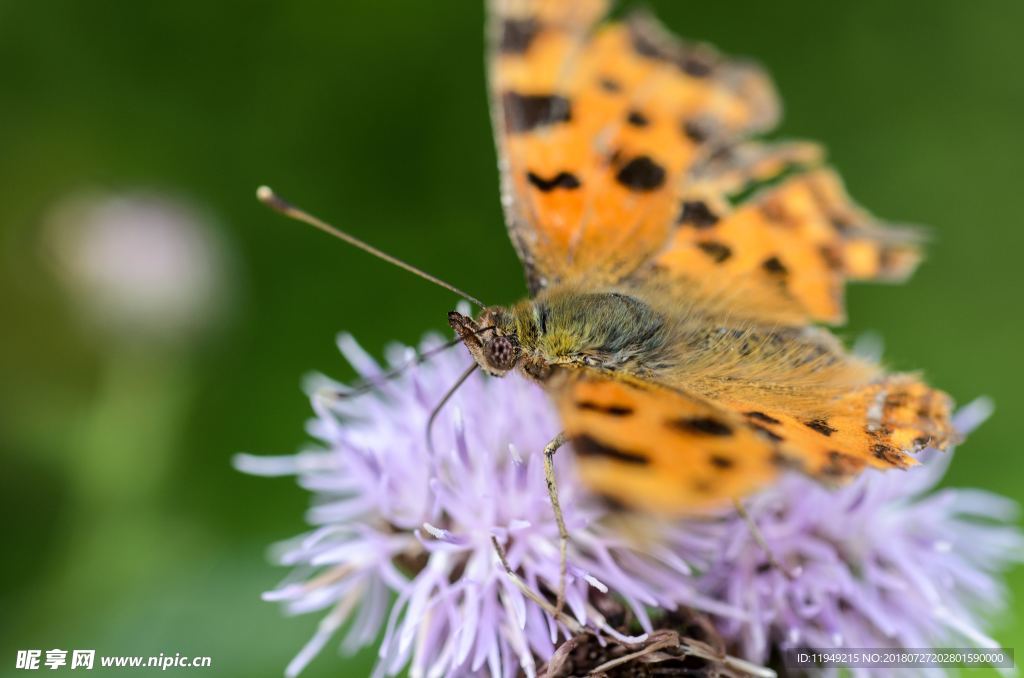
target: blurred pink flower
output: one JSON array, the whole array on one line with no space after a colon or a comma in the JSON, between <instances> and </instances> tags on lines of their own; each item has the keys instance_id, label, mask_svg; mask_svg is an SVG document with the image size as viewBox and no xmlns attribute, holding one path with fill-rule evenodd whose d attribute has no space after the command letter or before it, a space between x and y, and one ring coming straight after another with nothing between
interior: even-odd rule
<instances>
[{"instance_id":1,"label":"blurred pink flower","mask_svg":"<svg viewBox=\"0 0 1024 678\"><path fill-rule=\"evenodd\" d=\"M96 194L77 195L60 202L47 219L46 232L56 272L76 304L76 309L88 324L119 333L150 336L177 336L205 328L222 305L225 289L225 252L207 217L194 207L177 200L151 193Z\"/></svg>"}]
</instances>

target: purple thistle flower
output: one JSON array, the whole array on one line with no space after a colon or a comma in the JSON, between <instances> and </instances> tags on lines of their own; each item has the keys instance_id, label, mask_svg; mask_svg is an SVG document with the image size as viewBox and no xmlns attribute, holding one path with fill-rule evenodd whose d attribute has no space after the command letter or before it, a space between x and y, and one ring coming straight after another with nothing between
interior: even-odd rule
<instances>
[{"instance_id":1,"label":"purple thistle flower","mask_svg":"<svg viewBox=\"0 0 1024 678\"><path fill-rule=\"evenodd\" d=\"M559 429L558 417L542 389L514 374L500 380L474 375L456 393L438 418L431 452L424 433L430 413L470 360L457 348L408 369L368 394L342 398L348 387L318 376L309 387L315 416L307 429L318 444L294 456L278 457L237 456L236 467L257 475L293 475L315 498L307 517L315 530L276 547L277 560L295 569L278 588L263 595L295 614L327 610L316 633L286 669L296 676L344 625L343 651L352 652L381 639L376 675L393 675L407 668L411 676L534 674L572 632L524 595L502 568L491 541L502 543L512 567L532 591L554 591L558 581L558 535L543 476L542 449ZM685 606L714 614L718 631L743 658L759 663L786 647L932 647L948 641L992 647L983 620L999 609L1003 595L998 573L1024 554L1024 538L1007 523L1016 511L1013 502L980 490L933 490L952 455L924 453L925 465L907 473L870 471L837 492L795 473L747 502L775 558L791 571L792 578L772 567L744 521L727 515L703 520L672 521L615 513L589 495L576 478L570 448L556 457L560 497L571 537L566 611L582 626L622 639L593 605L596 592L617 596L646 633L654 628L651 615ZM338 347L365 380L381 376L383 369L345 334ZM975 404L959 414L955 425L966 433L987 417L987 404ZM406 364L415 353L395 345L388 352L390 366ZM434 337L420 346L425 352L441 343Z\"/></svg>"},{"instance_id":2,"label":"purple thistle flower","mask_svg":"<svg viewBox=\"0 0 1024 678\"><path fill-rule=\"evenodd\" d=\"M748 613L746 620L720 619L717 628L741 656L755 662L767 660L775 648L924 648L948 646L999 647L985 632L986 622L1002 608L1006 595L999 575L1013 563L1024 560L1024 536L1011 524L1018 510L1011 500L985 491L965 489L934 489L951 462L952 454L928 450L918 457L924 464L905 473L868 470L848 486L832 491L796 473L746 503L775 559L790 575L770 566L745 521L732 518L718 559L701 580L701 591ZM955 416L954 425L962 433L970 432L989 416L991 405L982 399L966 407Z\"/></svg>"},{"instance_id":3,"label":"purple thistle flower","mask_svg":"<svg viewBox=\"0 0 1024 678\"><path fill-rule=\"evenodd\" d=\"M317 498L307 517L317 529L277 548L279 561L296 569L283 584L263 597L282 602L292 614L328 610L315 635L286 669L289 676L296 675L348 621L342 648L348 653L374 642L383 631L377 675L393 675L408 667L412 676L486 674L497 676L531 675L572 632L524 595L502 568L492 543L493 536L505 547L510 564L533 591L557 589L559 566L558 535L543 475L543 447L560 430L557 417L542 389L515 374L499 380L474 374L452 397L434 427L432 455L424 437L428 416L470 360L460 349L438 355L362 397L338 398L347 388L320 377L310 387L315 418L308 427L319 446L290 457L237 456L237 468L258 475L292 475ZM601 519L608 510L588 496L575 479L571 451L556 456L559 493L571 539L566 597L567 612L582 625L615 636L588 598L591 590L619 595L645 631L652 630L649 608L674 609L684 604L728 617L735 611L695 592L691 566L705 566L696 555L713 552L720 526L704 522L690 526L645 520L645 530L623 529ZM365 380L381 375L382 369L347 335L341 336L338 348ZM394 346L389 352L391 366L406 363L414 353ZM424 341L422 351L439 345L437 338Z\"/></svg>"}]
</instances>

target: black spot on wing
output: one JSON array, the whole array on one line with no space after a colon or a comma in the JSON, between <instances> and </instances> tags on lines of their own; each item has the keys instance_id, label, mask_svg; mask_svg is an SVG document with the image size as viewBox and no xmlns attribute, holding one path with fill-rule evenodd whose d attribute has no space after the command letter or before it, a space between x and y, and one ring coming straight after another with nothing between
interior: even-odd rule
<instances>
[{"instance_id":1,"label":"black spot on wing","mask_svg":"<svg viewBox=\"0 0 1024 678\"><path fill-rule=\"evenodd\" d=\"M735 462L732 458L719 454L711 454L708 461L716 468L724 470L729 469L735 466Z\"/></svg>"},{"instance_id":2,"label":"black spot on wing","mask_svg":"<svg viewBox=\"0 0 1024 678\"><path fill-rule=\"evenodd\" d=\"M635 412L633 408L625 405L603 404L588 400L580 400L575 402L575 406L580 410L597 412L603 414L615 417L623 417L632 415Z\"/></svg>"},{"instance_id":3,"label":"black spot on wing","mask_svg":"<svg viewBox=\"0 0 1024 678\"><path fill-rule=\"evenodd\" d=\"M595 492L594 495L595 499L608 511L614 513L620 513L628 510L629 506L616 497L607 493Z\"/></svg>"},{"instance_id":4,"label":"black spot on wing","mask_svg":"<svg viewBox=\"0 0 1024 678\"><path fill-rule=\"evenodd\" d=\"M759 433L761 436L776 442L781 442L785 440L784 437L759 424L751 422L749 426Z\"/></svg>"},{"instance_id":5,"label":"black spot on wing","mask_svg":"<svg viewBox=\"0 0 1024 678\"><path fill-rule=\"evenodd\" d=\"M527 173L527 178L530 183L539 190L546 193L559 188L569 190L578 189L581 185L579 180L574 174L564 171L560 172L556 175L550 178L544 178L531 171Z\"/></svg>"},{"instance_id":6,"label":"black spot on wing","mask_svg":"<svg viewBox=\"0 0 1024 678\"><path fill-rule=\"evenodd\" d=\"M502 103L505 116L506 127L510 133L520 133L530 131L539 127L565 122L571 120L571 104L567 98L557 95L542 95L534 94L526 95L511 91L503 94Z\"/></svg>"},{"instance_id":7,"label":"black spot on wing","mask_svg":"<svg viewBox=\"0 0 1024 678\"><path fill-rule=\"evenodd\" d=\"M534 17L522 19L515 19L507 18L502 22L500 43L499 48L502 53L509 54L525 54L542 26Z\"/></svg>"},{"instance_id":8,"label":"black spot on wing","mask_svg":"<svg viewBox=\"0 0 1024 678\"><path fill-rule=\"evenodd\" d=\"M899 248L882 245L878 255L878 264L879 272L884 275L890 275L898 271L900 266Z\"/></svg>"},{"instance_id":9,"label":"black spot on wing","mask_svg":"<svg viewBox=\"0 0 1024 678\"><path fill-rule=\"evenodd\" d=\"M827 437L839 430L829 425L827 421L823 419L816 419L804 422L805 426Z\"/></svg>"},{"instance_id":10,"label":"black spot on wing","mask_svg":"<svg viewBox=\"0 0 1024 678\"><path fill-rule=\"evenodd\" d=\"M670 427L690 433L694 433L715 436L728 436L733 434L733 428L726 423L712 417L682 417L669 420L667 423Z\"/></svg>"},{"instance_id":11,"label":"black spot on wing","mask_svg":"<svg viewBox=\"0 0 1024 678\"><path fill-rule=\"evenodd\" d=\"M647 58L670 62L691 77L702 78L712 74L713 66L708 55L700 53L696 50L688 49L680 49L677 45L671 44L652 36L641 22L634 22L629 25L629 31L632 48L637 55Z\"/></svg>"},{"instance_id":12,"label":"black spot on wing","mask_svg":"<svg viewBox=\"0 0 1024 678\"><path fill-rule=\"evenodd\" d=\"M774 450L770 459L772 464L782 469L793 470L804 470L805 466L803 462L800 458L792 456L780 450Z\"/></svg>"},{"instance_id":13,"label":"black spot on wing","mask_svg":"<svg viewBox=\"0 0 1024 678\"><path fill-rule=\"evenodd\" d=\"M903 467L906 463L901 453L891 446L884 444L874 444L871 449L873 455L878 459L886 463L894 466Z\"/></svg>"},{"instance_id":14,"label":"black spot on wing","mask_svg":"<svg viewBox=\"0 0 1024 678\"><path fill-rule=\"evenodd\" d=\"M629 32L631 44L633 49L636 54L647 58L663 60L669 58L663 47L653 40L641 26L634 24L629 26Z\"/></svg>"},{"instance_id":15,"label":"black spot on wing","mask_svg":"<svg viewBox=\"0 0 1024 678\"><path fill-rule=\"evenodd\" d=\"M895 392L888 394L885 399L885 408L900 408L908 406L911 401L911 394L905 391L895 391Z\"/></svg>"},{"instance_id":16,"label":"black spot on wing","mask_svg":"<svg viewBox=\"0 0 1024 678\"><path fill-rule=\"evenodd\" d=\"M714 226L719 220L718 216L713 213L705 202L701 201L683 201L677 223L681 225L687 225L699 229L706 229Z\"/></svg>"},{"instance_id":17,"label":"black spot on wing","mask_svg":"<svg viewBox=\"0 0 1024 678\"><path fill-rule=\"evenodd\" d=\"M846 234L852 232L855 228L854 223L842 216L836 215L832 215L829 220L834 229L840 233Z\"/></svg>"},{"instance_id":18,"label":"black spot on wing","mask_svg":"<svg viewBox=\"0 0 1024 678\"><path fill-rule=\"evenodd\" d=\"M820 247L819 251L826 266L829 270L836 271L843 270L844 264L841 255L832 247L826 245Z\"/></svg>"},{"instance_id":19,"label":"black spot on wing","mask_svg":"<svg viewBox=\"0 0 1024 678\"><path fill-rule=\"evenodd\" d=\"M700 241L695 245L710 257L717 263L722 263L732 256L732 250L725 244L715 241Z\"/></svg>"},{"instance_id":20,"label":"black spot on wing","mask_svg":"<svg viewBox=\"0 0 1024 678\"><path fill-rule=\"evenodd\" d=\"M656 190L664 184L666 177L666 170L645 154L634 158L623 165L616 175L616 181L631 190L643 192Z\"/></svg>"},{"instance_id":21,"label":"black spot on wing","mask_svg":"<svg viewBox=\"0 0 1024 678\"><path fill-rule=\"evenodd\" d=\"M773 256L764 260L761 265L764 271L774 275L785 275L789 272L787 268L777 256Z\"/></svg>"},{"instance_id":22,"label":"black spot on wing","mask_svg":"<svg viewBox=\"0 0 1024 678\"><path fill-rule=\"evenodd\" d=\"M759 210L765 219L776 225L784 227L792 227L793 225L785 210L777 202L767 202L759 205Z\"/></svg>"},{"instance_id":23,"label":"black spot on wing","mask_svg":"<svg viewBox=\"0 0 1024 678\"><path fill-rule=\"evenodd\" d=\"M709 494L713 488L713 483L707 479L695 478L691 481L691 485L694 491L699 494Z\"/></svg>"},{"instance_id":24,"label":"black spot on wing","mask_svg":"<svg viewBox=\"0 0 1024 678\"><path fill-rule=\"evenodd\" d=\"M616 79L609 77L601 77L598 81L599 87L604 91L610 93L617 93L622 90L622 86Z\"/></svg>"},{"instance_id":25,"label":"black spot on wing","mask_svg":"<svg viewBox=\"0 0 1024 678\"><path fill-rule=\"evenodd\" d=\"M833 479L846 477L858 473L863 469L865 462L861 459L852 455L839 451L828 451L826 464L820 468L819 474L827 478Z\"/></svg>"},{"instance_id":26,"label":"black spot on wing","mask_svg":"<svg viewBox=\"0 0 1024 678\"><path fill-rule=\"evenodd\" d=\"M634 127L647 127L650 123L649 119L641 112L637 110L630 110L627 116L627 122Z\"/></svg>"},{"instance_id":27,"label":"black spot on wing","mask_svg":"<svg viewBox=\"0 0 1024 678\"><path fill-rule=\"evenodd\" d=\"M759 411L750 411L745 413L745 416L753 420L759 421L767 424L776 425L781 423L779 420L764 413Z\"/></svg>"},{"instance_id":28,"label":"black spot on wing","mask_svg":"<svg viewBox=\"0 0 1024 678\"><path fill-rule=\"evenodd\" d=\"M684 136L696 143L704 143L710 136L710 131L707 127L707 125L696 120L686 120L682 125L682 129Z\"/></svg>"},{"instance_id":29,"label":"black spot on wing","mask_svg":"<svg viewBox=\"0 0 1024 678\"><path fill-rule=\"evenodd\" d=\"M721 143L711 152L706 161L709 168L728 169L728 165L737 159L736 143Z\"/></svg>"},{"instance_id":30,"label":"black spot on wing","mask_svg":"<svg viewBox=\"0 0 1024 678\"><path fill-rule=\"evenodd\" d=\"M698 54L687 54L679 59L677 63L681 70L691 76L697 78L703 78L708 76L712 73L713 67L709 60Z\"/></svg>"},{"instance_id":31,"label":"black spot on wing","mask_svg":"<svg viewBox=\"0 0 1024 678\"><path fill-rule=\"evenodd\" d=\"M583 434L572 438L572 445L577 454L582 457L599 458L604 458L632 465L646 465L650 463L648 457L638 453L617 448L601 442L589 435Z\"/></svg>"}]
</instances>

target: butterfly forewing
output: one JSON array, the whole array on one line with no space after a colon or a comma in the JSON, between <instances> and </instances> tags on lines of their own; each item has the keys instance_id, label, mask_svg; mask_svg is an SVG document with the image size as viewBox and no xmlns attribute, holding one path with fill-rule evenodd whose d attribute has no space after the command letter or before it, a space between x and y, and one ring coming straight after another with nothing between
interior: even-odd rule
<instances>
[{"instance_id":1,"label":"butterfly forewing","mask_svg":"<svg viewBox=\"0 0 1024 678\"><path fill-rule=\"evenodd\" d=\"M633 270L663 246L678 216L680 191L686 171L710 149L773 124L778 106L768 80L757 67L723 59L711 47L682 44L661 31L649 18L637 16L625 23L598 24L603 8L600 3L561 3L562 12L554 12L548 2L495 2L490 45L490 72L497 143L502 160L504 202L511 236L524 261L532 290L573 277L612 282Z\"/></svg>"},{"instance_id":2,"label":"butterfly forewing","mask_svg":"<svg viewBox=\"0 0 1024 678\"><path fill-rule=\"evenodd\" d=\"M568 376L556 389L556 398L567 436L576 452L581 476L595 491L615 502L664 513L677 513L713 507L751 492L778 475L782 458L780 447L772 438L760 434L736 413L690 395L660 386L627 383L583 371Z\"/></svg>"}]
</instances>

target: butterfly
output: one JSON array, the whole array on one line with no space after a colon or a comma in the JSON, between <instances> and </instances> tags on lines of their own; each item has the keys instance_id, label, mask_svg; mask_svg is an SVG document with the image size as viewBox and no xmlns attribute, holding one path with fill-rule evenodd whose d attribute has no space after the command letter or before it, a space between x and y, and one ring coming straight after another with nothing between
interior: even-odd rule
<instances>
[{"instance_id":1,"label":"butterfly","mask_svg":"<svg viewBox=\"0 0 1024 678\"><path fill-rule=\"evenodd\" d=\"M678 41L645 13L606 23L603 0L493 0L489 7L489 81L507 227L525 271L530 297L508 307L487 307L476 319L453 311L448 318L481 369L496 377L517 371L542 384L558 406L566 440L575 451L580 477L594 492L617 505L672 514L695 512L748 495L788 470L798 469L828 484L842 483L867 468L909 468L922 447L944 447L953 440L949 397L910 374L889 374L872 361L854 356L823 326L844 321L843 291L846 280L902 281L920 260L920 232L880 223L855 204L815 143L752 141L775 125L781 109L769 78L757 65L723 56L709 46Z\"/></svg>"},{"instance_id":2,"label":"butterfly","mask_svg":"<svg viewBox=\"0 0 1024 678\"><path fill-rule=\"evenodd\" d=\"M265 186L257 191L262 202L476 302L483 310L476 318L452 311L448 322L474 359L474 366L497 378L515 371L543 385L556 404L564 429L545 450L549 486L555 486L549 457L567 441L575 451L580 476L593 492L613 505L667 514L691 514L739 500L794 468L831 485L847 481L866 469L910 468L917 450L954 443L950 397L911 374L890 374L873 361L852 355L825 326L843 323L846 280L902 282L922 258L919 230L882 224L855 204L815 143L753 140L776 125L781 108L769 77L754 63L723 56L711 46L682 42L644 13L606 22L606 0L489 0L488 40L490 93L506 221L512 242L523 264L530 297L510 306L489 306L443 281L378 250L283 201ZM564 575L566 534L554 490L551 495L561 534Z\"/></svg>"}]
</instances>

